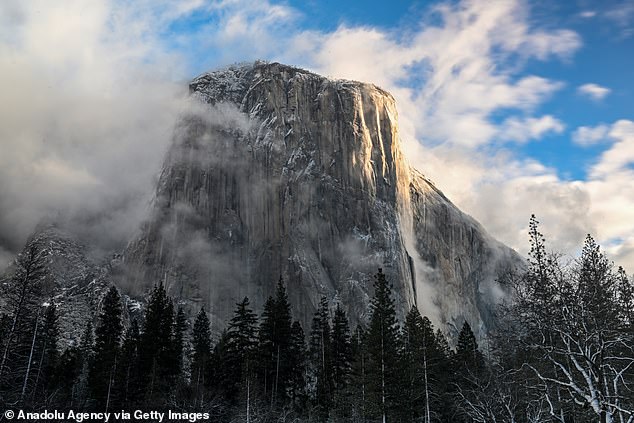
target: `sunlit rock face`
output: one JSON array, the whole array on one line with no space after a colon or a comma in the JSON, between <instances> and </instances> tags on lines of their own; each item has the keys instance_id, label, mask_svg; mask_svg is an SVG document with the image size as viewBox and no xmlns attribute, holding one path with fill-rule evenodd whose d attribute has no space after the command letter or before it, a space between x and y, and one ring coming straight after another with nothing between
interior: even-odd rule
<instances>
[{"instance_id":1,"label":"sunlit rock face","mask_svg":"<svg viewBox=\"0 0 634 423\"><path fill-rule=\"evenodd\" d=\"M475 221L461 212L424 177L410 168L402 153L399 141L396 106L390 94L373 85L348 81L334 81L300 69L278 64L256 63L201 75L190 83L191 95L205 104L180 120L159 181L152 216L125 253L126 270L121 280L131 292L142 292L153 283L163 282L171 294L194 311L204 305L219 325L229 317L237 301L247 295L259 311L281 276L286 283L295 316L307 326L321 295L343 303L354 323L366 320L374 273L382 266L392 284L399 317L415 304L445 329L466 319L476 328L486 329L493 300L498 290L495 280L500 272L519 261L514 252L489 237Z\"/></svg>"}]
</instances>

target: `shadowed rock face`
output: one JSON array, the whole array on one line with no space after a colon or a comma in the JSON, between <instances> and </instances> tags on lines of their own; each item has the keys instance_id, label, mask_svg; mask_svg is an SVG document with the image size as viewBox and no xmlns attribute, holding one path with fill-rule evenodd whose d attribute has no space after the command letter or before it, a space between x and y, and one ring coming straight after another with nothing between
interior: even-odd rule
<instances>
[{"instance_id":1,"label":"shadowed rock face","mask_svg":"<svg viewBox=\"0 0 634 423\"><path fill-rule=\"evenodd\" d=\"M40 284L41 306L55 304L57 311L61 317L59 321L60 327L60 344L69 345L78 341L87 323L100 309L101 298L108 286L107 278L108 268L94 264L86 255L86 248L78 243L61 229L51 225L41 225L28 240L21 254L25 254L29 251L33 251L43 269L42 277L36 282ZM5 278L11 278L15 269L14 263L0 277L0 282L4 283ZM0 298L0 311L4 312L4 298Z\"/></svg>"},{"instance_id":2,"label":"shadowed rock face","mask_svg":"<svg viewBox=\"0 0 634 423\"><path fill-rule=\"evenodd\" d=\"M258 311L273 290L280 276L285 280L295 316L307 326L321 295L342 301L354 322L365 319L374 275L381 266L393 284L398 312L402 316L413 303L440 324L461 323L465 317L476 328L486 329L498 273L519 260L514 252L490 238L475 221L460 211L423 176L410 169L400 149L395 101L390 94L372 85L347 81L335 81L298 69L278 64L258 63L200 75L190 85L190 92L206 106L184 117L179 123L159 181L153 213L139 237L130 244L124 256L127 266L125 277L130 289L144 290L149 285L163 280L170 293L194 309L204 306L220 321L227 319L238 300L247 295Z\"/></svg>"}]
</instances>

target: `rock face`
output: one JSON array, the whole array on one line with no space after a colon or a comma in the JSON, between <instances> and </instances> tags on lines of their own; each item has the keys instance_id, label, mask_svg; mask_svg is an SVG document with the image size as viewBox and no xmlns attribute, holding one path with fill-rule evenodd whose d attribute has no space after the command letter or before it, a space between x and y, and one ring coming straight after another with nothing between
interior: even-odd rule
<instances>
[{"instance_id":1,"label":"rock face","mask_svg":"<svg viewBox=\"0 0 634 423\"><path fill-rule=\"evenodd\" d=\"M42 305L55 304L60 317L60 341L66 345L76 342L80 337L89 319L93 318L100 309L101 297L109 285L107 280L109 271L106 266L100 266L92 262L85 254L86 248L78 243L62 230L54 226L47 225L39 227L28 241L22 253L32 249L40 260L44 270L41 281L42 285L41 290ZM12 265L0 279L11 277L13 269Z\"/></svg>"},{"instance_id":2,"label":"rock face","mask_svg":"<svg viewBox=\"0 0 634 423\"><path fill-rule=\"evenodd\" d=\"M238 300L247 295L258 311L281 277L285 280L295 316L307 325L321 296L342 301L354 322L365 319L374 275L381 266L392 283L400 316L414 304L444 327L466 319L475 327L485 330L497 287L494 280L502 270L520 261L514 252L489 237L477 222L457 209L432 183L411 169L401 153L395 102L390 94L373 85L347 81L334 81L300 69L278 64L256 63L201 75L191 82L189 91L205 105L181 119L162 171L151 216L141 233L125 251L125 280L130 290L141 291L162 280L172 295L196 309L204 305L219 322L227 319Z\"/></svg>"}]
</instances>

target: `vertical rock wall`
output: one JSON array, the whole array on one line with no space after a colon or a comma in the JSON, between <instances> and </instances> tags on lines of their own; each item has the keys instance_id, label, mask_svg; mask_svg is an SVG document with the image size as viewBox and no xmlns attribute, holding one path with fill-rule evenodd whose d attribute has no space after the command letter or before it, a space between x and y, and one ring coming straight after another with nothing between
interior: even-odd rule
<instances>
[{"instance_id":1,"label":"vertical rock wall","mask_svg":"<svg viewBox=\"0 0 634 423\"><path fill-rule=\"evenodd\" d=\"M372 290L372 278L378 267L383 267L393 284L400 316L414 303L442 325L467 319L475 326L484 328L489 318L490 300L495 293L494 277L505 267L517 261L513 252L490 238L474 220L460 212L430 182L410 168L400 150L395 101L390 94L370 84L332 80L287 65L258 63L201 75L190 84L190 92L207 106L181 119L158 185L153 213L139 237L132 242L125 253L129 288L141 290L162 280L173 294L194 309L204 306L220 321L227 319L237 301L247 295L259 310L281 275L286 283L295 314L306 326L321 295L342 301L354 322L364 320Z\"/></svg>"}]
</instances>

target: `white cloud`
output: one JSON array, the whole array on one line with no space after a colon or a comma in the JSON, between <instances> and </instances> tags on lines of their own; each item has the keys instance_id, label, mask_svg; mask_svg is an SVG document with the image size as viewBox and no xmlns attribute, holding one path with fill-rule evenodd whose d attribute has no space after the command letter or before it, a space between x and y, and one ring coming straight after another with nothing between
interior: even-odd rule
<instances>
[{"instance_id":1,"label":"white cloud","mask_svg":"<svg viewBox=\"0 0 634 423\"><path fill-rule=\"evenodd\" d=\"M591 176L597 179L623 173L634 174L629 167L634 161L634 122L629 120L619 120L612 125L608 134L612 138L617 141L611 147L602 154L597 164L594 165L591 171Z\"/></svg>"},{"instance_id":2,"label":"white cloud","mask_svg":"<svg viewBox=\"0 0 634 423\"><path fill-rule=\"evenodd\" d=\"M601 86L597 84L593 83L588 83L582 85L578 87L578 92L583 95L585 95L594 100L601 100L607 96L611 91L609 88Z\"/></svg>"},{"instance_id":3,"label":"white cloud","mask_svg":"<svg viewBox=\"0 0 634 423\"><path fill-rule=\"evenodd\" d=\"M595 17L597 14L597 12L592 10L586 10L581 12L580 12L579 16L580 16L587 19Z\"/></svg>"},{"instance_id":4,"label":"white cloud","mask_svg":"<svg viewBox=\"0 0 634 423\"><path fill-rule=\"evenodd\" d=\"M540 139L548 133L562 133L566 126L559 120L550 115L546 115L539 118L523 118L513 117L508 119L503 122L500 128L498 137L502 140L524 143L532 139Z\"/></svg>"},{"instance_id":5,"label":"white cloud","mask_svg":"<svg viewBox=\"0 0 634 423\"><path fill-rule=\"evenodd\" d=\"M608 125L603 124L594 127L586 126L582 126L576 129L572 136L573 142L579 145L584 147L592 145L603 142L607 140L610 129Z\"/></svg>"},{"instance_id":6,"label":"white cloud","mask_svg":"<svg viewBox=\"0 0 634 423\"><path fill-rule=\"evenodd\" d=\"M609 20L617 25L621 31L620 36L624 38L630 37L634 32L633 24L634 22L634 3L629 0L625 0L618 3L606 11L603 15Z\"/></svg>"},{"instance_id":7,"label":"white cloud","mask_svg":"<svg viewBox=\"0 0 634 423\"><path fill-rule=\"evenodd\" d=\"M183 72L176 64L182 61L164 51L155 35L159 19L156 9L146 13L139 2L139 9L132 10L116 7L111 2L70 0L52 2L36 1L2 1L0 16L10 9L12 18L0 24L0 149L0 250L16 251L41 219L56 215L79 221L74 228L82 235L89 236L103 248L121 247L138 228L152 194L152 187L176 117L184 103L187 88L172 80L172 75Z\"/></svg>"}]
</instances>

